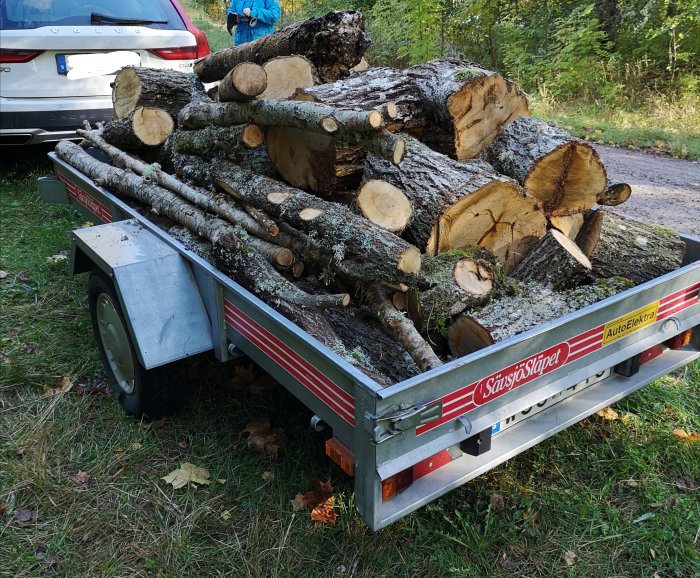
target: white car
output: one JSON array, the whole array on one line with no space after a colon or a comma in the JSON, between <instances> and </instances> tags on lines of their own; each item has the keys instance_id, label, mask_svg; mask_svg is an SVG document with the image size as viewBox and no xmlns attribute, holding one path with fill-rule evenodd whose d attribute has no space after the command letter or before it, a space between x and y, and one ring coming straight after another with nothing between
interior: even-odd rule
<instances>
[{"instance_id":1,"label":"white car","mask_svg":"<svg viewBox=\"0 0 700 578\"><path fill-rule=\"evenodd\" d=\"M59 140L72 137L85 119L92 123L111 120L112 115L111 84L117 71L126 65L173 69L190 73L195 60L211 53L204 32L194 26L176 0L0 0L0 145L17 145Z\"/></svg>"}]
</instances>

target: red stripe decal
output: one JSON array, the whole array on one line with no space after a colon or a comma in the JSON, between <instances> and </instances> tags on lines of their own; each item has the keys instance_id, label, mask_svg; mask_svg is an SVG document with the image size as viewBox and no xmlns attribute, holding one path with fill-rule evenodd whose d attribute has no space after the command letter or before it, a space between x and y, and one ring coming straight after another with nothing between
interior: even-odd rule
<instances>
[{"instance_id":1,"label":"red stripe decal","mask_svg":"<svg viewBox=\"0 0 700 578\"><path fill-rule=\"evenodd\" d=\"M354 426L355 422L354 407L354 397L341 388L279 339L233 305L230 301L224 300L225 318L228 324L298 381L325 404L349 424Z\"/></svg>"},{"instance_id":2,"label":"red stripe decal","mask_svg":"<svg viewBox=\"0 0 700 578\"><path fill-rule=\"evenodd\" d=\"M57 178L65 184L68 194L81 205L96 216L102 223L111 223L112 219L111 214L108 208L94 198L88 193L84 191L65 177L59 173L56 172Z\"/></svg>"},{"instance_id":3,"label":"red stripe decal","mask_svg":"<svg viewBox=\"0 0 700 578\"><path fill-rule=\"evenodd\" d=\"M440 398L443 403L443 416L427 424L416 427L416 435L421 435L517 388L604 347L603 338L605 324L573 337L564 342L526 358L484 378ZM657 321L668 317L699 302L700 283L696 283L686 288L675 292L660 300Z\"/></svg>"}]
</instances>

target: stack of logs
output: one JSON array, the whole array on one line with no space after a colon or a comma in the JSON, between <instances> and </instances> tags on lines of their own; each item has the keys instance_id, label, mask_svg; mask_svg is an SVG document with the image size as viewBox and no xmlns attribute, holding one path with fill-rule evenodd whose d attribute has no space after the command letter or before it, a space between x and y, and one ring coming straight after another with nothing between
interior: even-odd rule
<instances>
[{"instance_id":1,"label":"stack of logs","mask_svg":"<svg viewBox=\"0 0 700 578\"><path fill-rule=\"evenodd\" d=\"M475 64L446 58L405 69L367 68L362 57L369 44L361 13L338 12L300 22L248 44L216 52L194 64L194 74L128 67L117 73L113 91L115 119L103 127L79 131L85 142L110 156L112 165L98 161L72 142L57 145L57 155L112 191L136 199L172 223L172 235L382 384L391 384L471 352L679 267L685 246L675 234L623 218L599 206L618 205L630 196L630 185L608 182L604 166L592 146L530 115L527 98L514 83Z\"/></svg>"}]
</instances>

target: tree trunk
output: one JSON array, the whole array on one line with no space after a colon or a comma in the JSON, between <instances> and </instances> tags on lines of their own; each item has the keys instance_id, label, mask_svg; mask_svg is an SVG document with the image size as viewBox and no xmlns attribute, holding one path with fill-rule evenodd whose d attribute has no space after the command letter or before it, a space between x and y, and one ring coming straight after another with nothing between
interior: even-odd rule
<instances>
[{"instance_id":1,"label":"tree trunk","mask_svg":"<svg viewBox=\"0 0 700 578\"><path fill-rule=\"evenodd\" d=\"M626 183L614 183L608 182L606 189L598 195L596 201L599 205L612 206L616 206L628 200L631 195L632 190L630 185Z\"/></svg>"},{"instance_id":2,"label":"tree trunk","mask_svg":"<svg viewBox=\"0 0 700 578\"><path fill-rule=\"evenodd\" d=\"M498 256L510 271L546 232L546 220L533 199L525 194L517 184L495 172L489 164L480 161L458 162L435 151L406 135L407 149L399 168L370 154L365 165L365 178L381 180L400 189L411 203L413 216L404 233L405 238L428 253L433 254L472 245L480 245Z\"/></svg>"},{"instance_id":3,"label":"tree trunk","mask_svg":"<svg viewBox=\"0 0 700 578\"><path fill-rule=\"evenodd\" d=\"M174 123L172 118L165 110L154 108L140 107L124 117L111 121L104 126L103 138L109 143L120 149L131 151L141 151L162 145L174 130Z\"/></svg>"},{"instance_id":4,"label":"tree trunk","mask_svg":"<svg viewBox=\"0 0 700 578\"><path fill-rule=\"evenodd\" d=\"M680 267L685 253L685 244L675 232L656 226L647 225L637 221L619 216L609 211L598 210L592 213L587 219L576 238L576 242L590 259L592 266L591 275L595 278L606 278L617 276L628 278L636 284L640 284L663 275Z\"/></svg>"},{"instance_id":5,"label":"tree trunk","mask_svg":"<svg viewBox=\"0 0 700 578\"><path fill-rule=\"evenodd\" d=\"M234 160L240 159L242 152L259 147L264 143L265 134L261 128L253 124L218 127L212 126L196 130L179 130L172 134L170 147L173 153L198 155L208 159L225 157Z\"/></svg>"},{"instance_id":6,"label":"tree trunk","mask_svg":"<svg viewBox=\"0 0 700 578\"><path fill-rule=\"evenodd\" d=\"M314 66L308 59L302 56L282 56L271 59L262 65L267 75L267 89L257 98L269 100L281 100L290 98L299 88L313 86L319 82L318 75Z\"/></svg>"},{"instance_id":7,"label":"tree trunk","mask_svg":"<svg viewBox=\"0 0 700 578\"><path fill-rule=\"evenodd\" d=\"M224 160L211 166L197 157L176 156L174 164L181 175L203 184L212 182L235 197L256 206L276 218L283 219L293 226L318 236L338 262L353 256L363 259L375 269L379 279L392 282L405 278L405 274L417 273L420 269L420 251L408 243L353 213L347 207L326 201L297 189L286 186L279 182L244 170Z\"/></svg>"},{"instance_id":8,"label":"tree trunk","mask_svg":"<svg viewBox=\"0 0 700 578\"><path fill-rule=\"evenodd\" d=\"M419 138L426 124L426 116L421 93L413 79L405 74L390 68L372 68L363 72L355 74L330 84L324 84L298 89L294 94L293 99L311 101L342 108L361 110L379 110L391 104L397 109L395 117L387 121L385 128L392 132L403 132Z\"/></svg>"},{"instance_id":9,"label":"tree trunk","mask_svg":"<svg viewBox=\"0 0 700 578\"><path fill-rule=\"evenodd\" d=\"M261 66L250 62L243 62L238 64L230 71L226 75L221 81L218 86L218 100L222 102L237 101L241 102L251 100L264 92L268 85L268 80L266 72Z\"/></svg>"},{"instance_id":10,"label":"tree trunk","mask_svg":"<svg viewBox=\"0 0 700 578\"><path fill-rule=\"evenodd\" d=\"M524 281L534 281L552 285L555 290L560 290L574 288L587 279L591 270L591 262L571 239L556 229L551 229L516 267L511 274L512 278Z\"/></svg>"},{"instance_id":11,"label":"tree trunk","mask_svg":"<svg viewBox=\"0 0 700 578\"><path fill-rule=\"evenodd\" d=\"M309 59L316 68L323 82L333 82L339 78L347 75L352 67L359 63L370 42L364 30L364 17L358 12L330 12L324 16L301 21L288 26L273 34L267 35L248 43L218 51L196 62L193 69L203 82L219 81L227 72L237 64L245 61L254 62L261 65L275 57L281 56L300 55Z\"/></svg>"},{"instance_id":12,"label":"tree trunk","mask_svg":"<svg viewBox=\"0 0 700 578\"><path fill-rule=\"evenodd\" d=\"M518 284L514 294L501 297L492 301L480 309L465 311L454 318L448 329L448 339L450 350L455 357L463 356L515 335L522 333L536 326L560 317L628 289L631 285L628 280L616 278L598 284L585 286L560 293L542 284L531 282Z\"/></svg>"},{"instance_id":13,"label":"tree trunk","mask_svg":"<svg viewBox=\"0 0 700 578\"><path fill-rule=\"evenodd\" d=\"M492 142L501 128L520 116L529 114L527 99L515 84L492 72L470 63L450 58L443 58L409 68L403 72L414 79L420 90L426 107L431 118L421 139L432 147L459 160L474 158Z\"/></svg>"},{"instance_id":14,"label":"tree trunk","mask_svg":"<svg viewBox=\"0 0 700 578\"><path fill-rule=\"evenodd\" d=\"M382 114L378 111L353 111L343 110L315 103L296 101L278 101L257 100L249 102L230 102L226 103L204 102L195 102L182 109L178 117L178 121L181 127L187 129L197 129L209 126L228 126L252 122L261 126L285 126L303 129L322 134L342 134L358 132L375 132L382 128L383 122Z\"/></svg>"},{"instance_id":15,"label":"tree trunk","mask_svg":"<svg viewBox=\"0 0 700 578\"><path fill-rule=\"evenodd\" d=\"M550 217L549 219L550 225L560 231L571 239L575 239L580 229L584 222L584 213L576 213L576 214L558 217Z\"/></svg>"},{"instance_id":16,"label":"tree trunk","mask_svg":"<svg viewBox=\"0 0 700 578\"><path fill-rule=\"evenodd\" d=\"M165 110L175 119L181 109L194 99L207 98L202 83L193 75L170 70L138 67L124 67L116 74L112 94L113 105L116 119L125 117L139 107L152 107Z\"/></svg>"},{"instance_id":17,"label":"tree trunk","mask_svg":"<svg viewBox=\"0 0 700 578\"><path fill-rule=\"evenodd\" d=\"M514 178L525 187L528 192L540 201L547 216L562 216L586 211L592 208L606 188L607 178L605 169L596 151L588 144L572 137L568 132L531 117L521 117L504 128L489 149L489 157L496 170Z\"/></svg>"}]
</instances>

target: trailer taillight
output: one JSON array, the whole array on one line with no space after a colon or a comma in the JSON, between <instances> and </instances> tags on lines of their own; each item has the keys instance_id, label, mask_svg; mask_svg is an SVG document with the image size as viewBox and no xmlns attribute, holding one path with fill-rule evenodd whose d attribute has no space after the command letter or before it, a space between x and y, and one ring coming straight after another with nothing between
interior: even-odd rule
<instances>
[{"instance_id":1,"label":"trailer taillight","mask_svg":"<svg viewBox=\"0 0 700 578\"><path fill-rule=\"evenodd\" d=\"M382 500L387 501L399 494L409 487L413 482L413 468L411 467L388 478L382 482Z\"/></svg>"},{"instance_id":2,"label":"trailer taillight","mask_svg":"<svg viewBox=\"0 0 700 578\"><path fill-rule=\"evenodd\" d=\"M325 446L326 455L334 462L347 474L353 478L355 474L355 459L353 453L338 440L336 438L332 438L326 441Z\"/></svg>"},{"instance_id":3,"label":"trailer taillight","mask_svg":"<svg viewBox=\"0 0 700 578\"><path fill-rule=\"evenodd\" d=\"M665 344L669 349L675 350L680 349L688 345L692 339L693 329L689 329L666 341Z\"/></svg>"}]
</instances>

